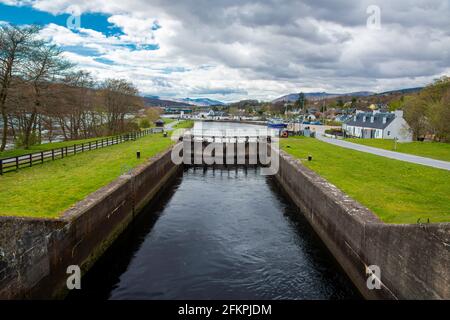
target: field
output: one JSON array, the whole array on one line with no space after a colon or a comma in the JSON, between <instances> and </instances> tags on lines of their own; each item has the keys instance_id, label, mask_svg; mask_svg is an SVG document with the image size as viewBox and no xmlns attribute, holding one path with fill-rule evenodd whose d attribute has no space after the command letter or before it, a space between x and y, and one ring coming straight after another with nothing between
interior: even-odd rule
<instances>
[{"instance_id":1,"label":"field","mask_svg":"<svg viewBox=\"0 0 450 320\"><path fill-rule=\"evenodd\" d=\"M106 148L83 153L59 160L49 162L29 168L25 168L17 172L8 173L0 177L0 215L42 217L56 217L62 212L91 193L108 184L130 168L134 167L167 148L173 143L169 138L164 138L162 134L155 134L146 136L136 140L116 145ZM136 159L136 151L141 151L141 159Z\"/></svg>"},{"instance_id":2,"label":"field","mask_svg":"<svg viewBox=\"0 0 450 320\"><path fill-rule=\"evenodd\" d=\"M283 150L300 159L304 159L311 154L313 158L312 162L302 161L303 164L316 172L343 191L370 209L386 223L416 223L420 217L422 222L428 219L432 222L450 222L450 172L382 157L339 147L310 138L302 138L295 137L281 140L281 146Z\"/></svg>"},{"instance_id":3,"label":"field","mask_svg":"<svg viewBox=\"0 0 450 320\"><path fill-rule=\"evenodd\" d=\"M397 143L396 149L394 149L394 141L385 139L358 139L354 138L345 140L347 141L364 145L383 149L393 151L421 156L435 159L439 160L450 161L450 143L430 142L421 142L417 141L406 143Z\"/></svg>"}]
</instances>

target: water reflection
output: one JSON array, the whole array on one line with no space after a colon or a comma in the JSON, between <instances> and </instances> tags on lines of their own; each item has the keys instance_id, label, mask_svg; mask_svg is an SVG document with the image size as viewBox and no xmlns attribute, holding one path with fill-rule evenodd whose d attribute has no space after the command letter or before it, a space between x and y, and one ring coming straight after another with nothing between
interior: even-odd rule
<instances>
[{"instance_id":1,"label":"water reflection","mask_svg":"<svg viewBox=\"0 0 450 320\"><path fill-rule=\"evenodd\" d=\"M150 205L127 231L83 279L81 291L72 293L68 298L153 299L322 299L359 298L358 294L296 208L280 191L273 179L261 176L258 169L206 170L190 168L163 194L157 203Z\"/></svg>"}]
</instances>

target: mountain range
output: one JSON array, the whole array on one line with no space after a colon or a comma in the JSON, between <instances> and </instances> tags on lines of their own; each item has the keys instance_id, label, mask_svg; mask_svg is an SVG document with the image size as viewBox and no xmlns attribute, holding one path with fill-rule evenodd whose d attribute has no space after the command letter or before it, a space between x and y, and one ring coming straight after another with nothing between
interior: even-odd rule
<instances>
[{"instance_id":1,"label":"mountain range","mask_svg":"<svg viewBox=\"0 0 450 320\"><path fill-rule=\"evenodd\" d=\"M311 100L319 100L327 98L333 98L341 96L369 96L375 94L374 92L365 91L361 91L359 92L355 92L340 94L336 93L318 92L304 93L306 99ZM286 102L293 102L299 99L299 93L293 93L291 94L285 95L276 99L273 100L272 103L281 102L279 101Z\"/></svg>"},{"instance_id":2,"label":"mountain range","mask_svg":"<svg viewBox=\"0 0 450 320\"><path fill-rule=\"evenodd\" d=\"M147 97L143 97L143 98L145 106L150 107L170 107L174 106L178 107L182 107L187 106L185 107L193 106L191 105L186 103L171 101L173 100L165 100L155 96L154 96Z\"/></svg>"},{"instance_id":3,"label":"mountain range","mask_svg":"<svg viewBox=\"0 0 450 320\"><path fill-rule=\"evenodd\" d=\"M226 104L220 101L207 98L176 98L168 100L166 99L162 99L157 96L144 96L143 98L146 106L151 106L168 107L172 106L179 107L187 106L186 107L198 106L203 107L218 105L224 105Z\"/></svg>"},{"instance_id":4,"label":"mountain range","mask_svg":"<svg viewBox=\"0 0 450 320\"><path fill-rule=\"evenodd\" d=\"M389 91L378 93L367 91L362 91L346 93L336 93L318 92L304 93L306 99L311 100L320 100L328 98L334 98L343 96L362 97L366 97L374 95L379 95L402 94L409 94L420 91L424 87L417 87L413 88L409 88ZM300 93L290 93L292 94L285 95L273 100L272 103L280 102L292 102L297 101Z\"/></svg>"},{"instance_id":5,"label":"mountain range","mask_svg":"<svg viewBox=\"0 0 450 320\"><path fill-rule=\"evenodd\" d=\"M145 96L143 98L146 106L173 107L188 107L197 106L201 107L218 106L227 105L220 101L207 98L176 98L168 100L159 98L158 96ZM387 91L378 93L367 91L361 91L345 93L312 92L304 93L307 100L320 100L329 98L344 97L366 97L380 95L387 96L385 95L400 94L411 94L420 91L424 87L417 87L413 88L409 88ZM297 100L299 96L299 93L291 93L273 100L272 103L281 102L293 102Z\"/></svg>"},{"instance_id":6,"label":"mountain range","mask_svg":"<svg viewBox=\"0 0 450 320\"><path fill-rule=\"evenodd\" d=\"M186 103L191 105L200 106L211 106L218 105L222 105L226 104L220 101L207 98L183 98L181 99L174 99L174 101L182 103Z\"/></svg>"}]
</instances>

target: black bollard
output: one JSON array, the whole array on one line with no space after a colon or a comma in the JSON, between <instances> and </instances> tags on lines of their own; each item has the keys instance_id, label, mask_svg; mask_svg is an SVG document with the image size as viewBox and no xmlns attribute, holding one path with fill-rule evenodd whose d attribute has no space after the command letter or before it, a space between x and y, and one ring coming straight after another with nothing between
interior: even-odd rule
<instances>
[{"instance_id":1,"label":"black bollard","mask_svg":"<svg viewBox=\"0 0 450 320\"><path fill-rule=\"evenodd\" d=\"M137 151L136 153L137 159L140 159L141 154L140 151Z\"/></svg>"},{"instance_id":2,"label":"black bollard","mask_svg":"<svg viewBox=\"0 0 450 320\"><path fill-rule=\"evenodd\" d=\"M308 161L312 161L312 156L310 154L308 157Z\"/></svg>"}]
</instances>

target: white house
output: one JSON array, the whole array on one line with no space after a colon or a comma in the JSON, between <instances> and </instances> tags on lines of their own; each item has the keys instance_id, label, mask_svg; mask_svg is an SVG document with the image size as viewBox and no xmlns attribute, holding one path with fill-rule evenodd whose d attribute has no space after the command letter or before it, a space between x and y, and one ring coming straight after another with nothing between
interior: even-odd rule
<instances>
[{"instance_id":1,"label":"white house","mask_svg":"<svg viewBox=\"0 0 450 320\"><path fill-rule=\"evenodd\" d=\"M405 142L412 141L412 132L409 126L403 117L403 110L397 110L394 112L380 112L376 110L372 112L360 112L356 114L348 120L344 122L343 127L346 136L362 138L394 139L397 137L398 141Z\"/></svg>"}]
</instances>

